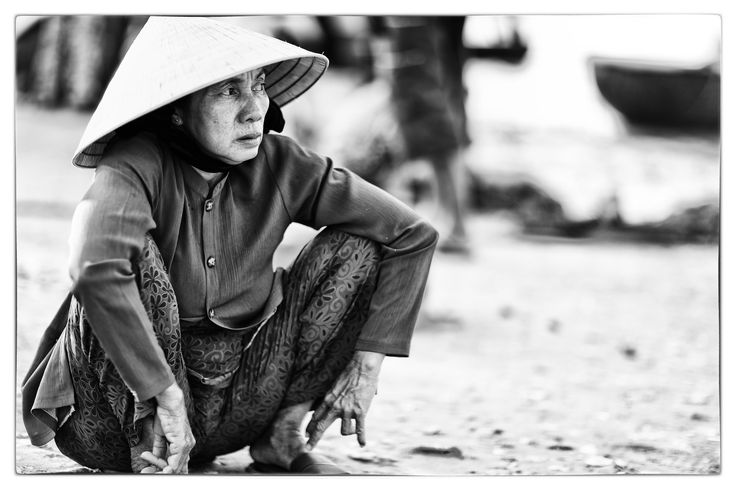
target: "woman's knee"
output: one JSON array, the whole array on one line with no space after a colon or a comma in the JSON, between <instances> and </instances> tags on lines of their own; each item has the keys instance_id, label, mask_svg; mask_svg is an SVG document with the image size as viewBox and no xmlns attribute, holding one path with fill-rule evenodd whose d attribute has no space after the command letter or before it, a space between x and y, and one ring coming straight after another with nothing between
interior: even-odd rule
<instances>
[{"instance_id":1,"label":"woman's knee","mask_svg":"<svg viewBox=\"0 0 736 490\"><path fill-rule=\"evenodd\" d=\"M136 279L142 304L151 322L156 337L163 338L179 337L179 315L178 304L174 289L169 277L163 258L154 240L150 235L146 234L143 248L134 265Z\"/></svg>"},{"instance_id":2,"label":"woman's knee","mask_svg":"<svg viewBox=\"0 0 736 490\"><path fill-rule=\"evenodd\" d=\"M380 260L380 245L375 241L356 235L335 229L329 228L324 228L307 246L307 253L310 250L317 250L324 258L337 259L343 262L348 261L352 262L359 261L365 263L378 263Z\"/></svg>"},{"instance_id":3,"label":"woman's knee","mask_svg":"<svg viewBox=\"0 0 736 490\"><path fill-rule=\"evenodd\" d=\"M351 282L358 287L375 276L380 260L380 248L379 244L371 240L341 231L328 228L321 232L304 247L292 265L289 274L292 280L300 284L300 289L312 290L319 284L323 283L331 278Z\"/></svg>"}]
</instances>

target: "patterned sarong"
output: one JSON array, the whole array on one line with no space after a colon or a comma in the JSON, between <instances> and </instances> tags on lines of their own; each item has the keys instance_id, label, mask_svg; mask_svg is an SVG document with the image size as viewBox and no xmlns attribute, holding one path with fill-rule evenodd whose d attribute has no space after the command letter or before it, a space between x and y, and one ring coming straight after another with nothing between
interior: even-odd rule
<instances>
[{"instance_id":1,"label":"patterned sarong","mask_svg":"<svg viewBox=\"0 0 736 490\"><path fill-rule=\"evenodd\" d=\"M185 394L189 418L196 444L191 454L191 462L206 461L249 445L263 433L279 409L311 400L320 400L351 358L356 341L366 320L380 258L378 245L371 241L333 230L324 230L307 245L284 275L284 299L274 314L259 326L245 331L226 330L207 322L182 328L179 322L176 299L158 249L150 236L137 265L137 276L143 304L152 322L154 332L179 385ZM154 413L154 400L137 401L101 348L80 305L72 299L67 325L58 342L64 342L74 386L74 411L58 430L54 439L62 453L86 467L131 472L130 448L142 441L142 419Z\"/></svg>"}]
</instances>

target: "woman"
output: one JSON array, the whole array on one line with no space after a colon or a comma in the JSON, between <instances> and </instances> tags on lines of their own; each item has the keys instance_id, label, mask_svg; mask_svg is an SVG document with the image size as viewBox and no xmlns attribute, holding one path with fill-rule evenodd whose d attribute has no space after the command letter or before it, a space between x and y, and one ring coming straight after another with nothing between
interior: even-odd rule
<instances>
[{"instance_id":1,"label":"woman","mask_svg":"<svg viewBox=\"0 0 736 490\"><path fill-rule=\"evenodd\" d=\"M23 386L24 419L33 444L43 444L53 437L62 452L85 466L121 471L187 473L189 461L203 462L247 446L258 471L341 473L340 469L311 451L332 422L340 419L342 435L357 434L358 443L365 444L365 416L375 392L383 356L406 356L437 237L436 231L401 202L285 137L267 134L284 126L278 108L302 94L324 73L327 58L268 37L207 19L151 17L130 48L91 119L72 162L78 166L96 168L94 182L75 212L70 242L73 294L50 327ZM288 270L272 270L272 256L291 222L325 229L304 248ZM304 419L313 410L305 441L299 429Z\"/></svg>"}]
</instances>

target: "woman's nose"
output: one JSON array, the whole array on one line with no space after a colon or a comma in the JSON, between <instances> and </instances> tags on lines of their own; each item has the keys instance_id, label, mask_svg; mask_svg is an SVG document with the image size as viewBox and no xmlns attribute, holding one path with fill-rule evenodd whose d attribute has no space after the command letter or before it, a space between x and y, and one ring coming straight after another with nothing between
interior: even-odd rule
<instances>
[{"instance_id":1,"label":"woman's nose","mask_svg":"<svg viewBox=\"0 0 736 490\"><path fill-rule=\"evenodd\" d=\"M265 111L261 104L255 96L250 96L245 99L238 114L238 119L240 123L252 122L256 122L262 119L265 115Z\"/></svg>"}]
</instances>

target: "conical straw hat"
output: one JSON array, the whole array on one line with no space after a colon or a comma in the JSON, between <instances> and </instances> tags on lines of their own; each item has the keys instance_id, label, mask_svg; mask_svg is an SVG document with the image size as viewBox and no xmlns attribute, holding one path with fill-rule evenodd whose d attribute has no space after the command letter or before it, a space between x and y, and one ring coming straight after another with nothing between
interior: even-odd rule
<instances>
[{"instance_id":1,"label":"conical straw hat","mask_svg":"<svg viewBox=\"0 0 736 490\"><path fill-rule=\"evenodd\" d=\"M282 107L306 91L321 77L328 65L327 58L271 37L247 30L241 27L204 18L188 17L150 17L126 53L89 122L72 159L73 164L80 167L95 167L116 129L137 118L193 92L241 73L266 66L266 91L270 98Z\"/></svg>"}]
</instances>

